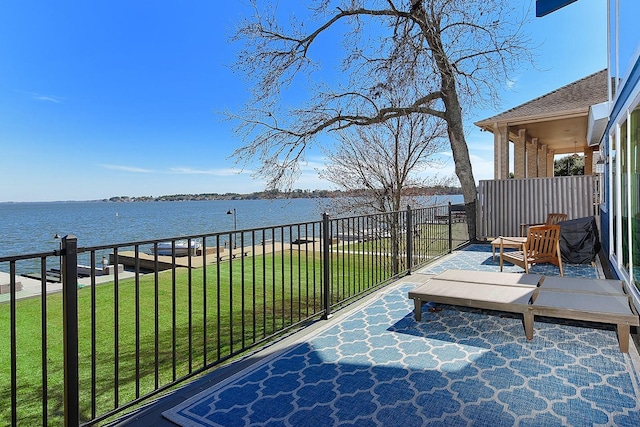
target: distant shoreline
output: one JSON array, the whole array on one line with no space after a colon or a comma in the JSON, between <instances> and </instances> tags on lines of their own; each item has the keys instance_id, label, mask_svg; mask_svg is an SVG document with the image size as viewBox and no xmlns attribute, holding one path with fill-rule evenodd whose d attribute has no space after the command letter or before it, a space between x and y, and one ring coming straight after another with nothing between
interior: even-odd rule
<instances>
[{"instance_id":1,"label":"distant shoreline","mask_svg":"<svg viewBox=\"0 0 640 427\"><path fill-rule=\"evenodd\" d=\"M251 200L274 199L309 199L332 198L354 195L349 193L338 190L297 190L286 192L275 190L267 191L248 193L227 193L221 194L215 193L183 194L156 196L116 196L102 199L84 200L35 201L21 201L23 202L10 201L0 202L0 204L23 203L62 203L85 202L110 202L119 203L165 201L200 201L223 200ZM408 196L449 196L462 194L461 188L457 187L425 187L421 188L413 188L405 190Z\"/></svg>"}]
</instances>

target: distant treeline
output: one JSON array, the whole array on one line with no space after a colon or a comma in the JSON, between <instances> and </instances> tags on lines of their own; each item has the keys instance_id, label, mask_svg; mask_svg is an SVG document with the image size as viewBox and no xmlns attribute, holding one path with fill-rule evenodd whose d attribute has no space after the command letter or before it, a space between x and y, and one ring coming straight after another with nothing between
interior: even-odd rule
<instances>
[{"instance_id":1,"label":"distant treeline","mask_svg":"<svg viewBox=\"0 0 640 427\"><path fill-rule=\"evenodd\" d=\"M271 190L244 194L236 193L228 193L220 194L216 193L186 194L166 195L154 197L155 196L116 196L104 200L112 202L135 202L158 201L190 201L213 200L244 200L267 199L322 198L331 198L349 196L357 196L366 194L367 190L358 193L350 192L349 193L338 190L305 190L297 189L292 191ZM437 186L435 187L413 187L405 190L406 196L454 195L461 194L461 187L451 187Z\"/></svg>"}]
</instances>

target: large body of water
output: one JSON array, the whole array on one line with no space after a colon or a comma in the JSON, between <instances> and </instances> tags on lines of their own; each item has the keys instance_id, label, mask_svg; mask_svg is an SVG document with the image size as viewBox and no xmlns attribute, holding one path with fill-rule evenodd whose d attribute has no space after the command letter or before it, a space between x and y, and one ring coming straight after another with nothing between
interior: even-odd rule
<instances>
[{"instance_id":1,"label":"large body of water","mask_svg":"<svg viewBox=\"0 0 640 427\"><path fill-rule=\"evenodd\" d=\"M234 229L234 217L226 212L236 210L237 230L285 224L320 220L323 211L327 211L328 199L277 199L271 200L145 202L122 203L104 202L0 203L0 257L5 256L41 252L57 249L60 241L53 238L56 234L63 236L70 234L77 236L79 246L93 246L230 231ZM445 204L450 200L454 203L462 203L462 196L438 196L438 198L429 198L428 205Z\"/></svg>"}]
</instances>

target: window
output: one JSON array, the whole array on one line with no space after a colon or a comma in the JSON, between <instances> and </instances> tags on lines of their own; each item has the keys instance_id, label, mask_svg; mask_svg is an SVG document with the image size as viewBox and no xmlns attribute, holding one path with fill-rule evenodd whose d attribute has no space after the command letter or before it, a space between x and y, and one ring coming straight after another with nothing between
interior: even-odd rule
<instances>
[{"instance_id":1,"label":"window","mask_svg":"<svg viewBox=\"0 0 640 427\"><path fill-rule=\"evenodd\" d=\"M608 64L610 80L610 100L615 100L615 96L622 79L626 77L626 73L630 70L640 54L640 44L637 35L637 17L640 16L640 1L636 0L609 0L609 23L608 27L609 37L609 53Z\"/></svg>"},{"instance_id":2,"label":"window","mask_svg":"<svg viewBox=\"0 0 640 427\"><path fill-rule=\"evenodd\" d=\"M629 191L629 163L628 159L629 153L629 148L627 144L627 119L621 125L620 129L619 152L618 159L620 163L620 190L621 210L619 214L621 218L621 233L622 250L621 257L622 267L629 272L629 214L630 210Z\"/></svg>"},{"instance_id":3,"label":"window","mask_svg":"<svg viewBox=\"0 0 640 427\"><path fill-rule=\"evenodd\" d=\"M617 231L619 227L618 224L618 205L619 183L617 178L619 174L618 172L616 127L614 125L613 131L610 136L610 157L611 161L610 165L611 173L610 185L611 227L611 252L618 254L618 235Z\"/></svg>"},{"instance_id":4,"label":"window","mask_svg":"<svg viewBox=\"0 0 640 427\"><path fill-rule=\"evenodd\" d=\"M640 106L636 106L629 118L629 143L631 159L630 158L631 196L631 208L632 216L630 225L631 229L632 266L632 276L637 287L640 283L640 144L639 137L640 117Z\"/></svg>"},{"instance_id":5,"label":"window","mask_svg":"<svg viewBox=\"0 0 640 427\"><path fill-rule=\"evenodd\" d=\"M617 41L616 32L618 27L616 21L617 11L616 6L617 0L609 0L609 23L608 27L609 35L609 51L608 66L611 86L610 87L609 100L614 100L619 78L618 72L617 49Z\"/></svg>"},{"instance_id":6,"label":"window","mask_svg":"<svg viewBox=\"0 0 640 427\"><path fill-rule=\"evenodd\" d=\"M619 0L618 27L617 35L618 39L616 44L618 52L618 76L623 79L627 71L631 69L632 61L635 61L638 51L638 18L640 15L640 2L637 0Z\"/></svg>"}]
</instances>

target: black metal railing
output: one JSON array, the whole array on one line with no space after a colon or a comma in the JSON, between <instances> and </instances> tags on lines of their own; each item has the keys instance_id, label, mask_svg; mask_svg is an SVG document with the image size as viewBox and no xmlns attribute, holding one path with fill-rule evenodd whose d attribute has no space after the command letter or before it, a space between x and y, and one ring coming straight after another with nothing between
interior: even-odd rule
<instances>
[{"instance_id":1,"label":"black metal railing","mask_svg":"<svg viewBox=\"0 0 640 427\"><path fill-rule=\"evenodd\" d=\"M64 236L57 251L0 258L0 280L6 276L8 283L0 283L7 292L0 297L0 348L0 417L12 425L74 425L96 423L115 418L128 409L226 361L315 320L329 317L332 311L446 253L468 240L464 220L450 205L373 215L334 218L324 215L321 221L191 236L80 248L76 236Z\"/></svg>"}]
</instances>

